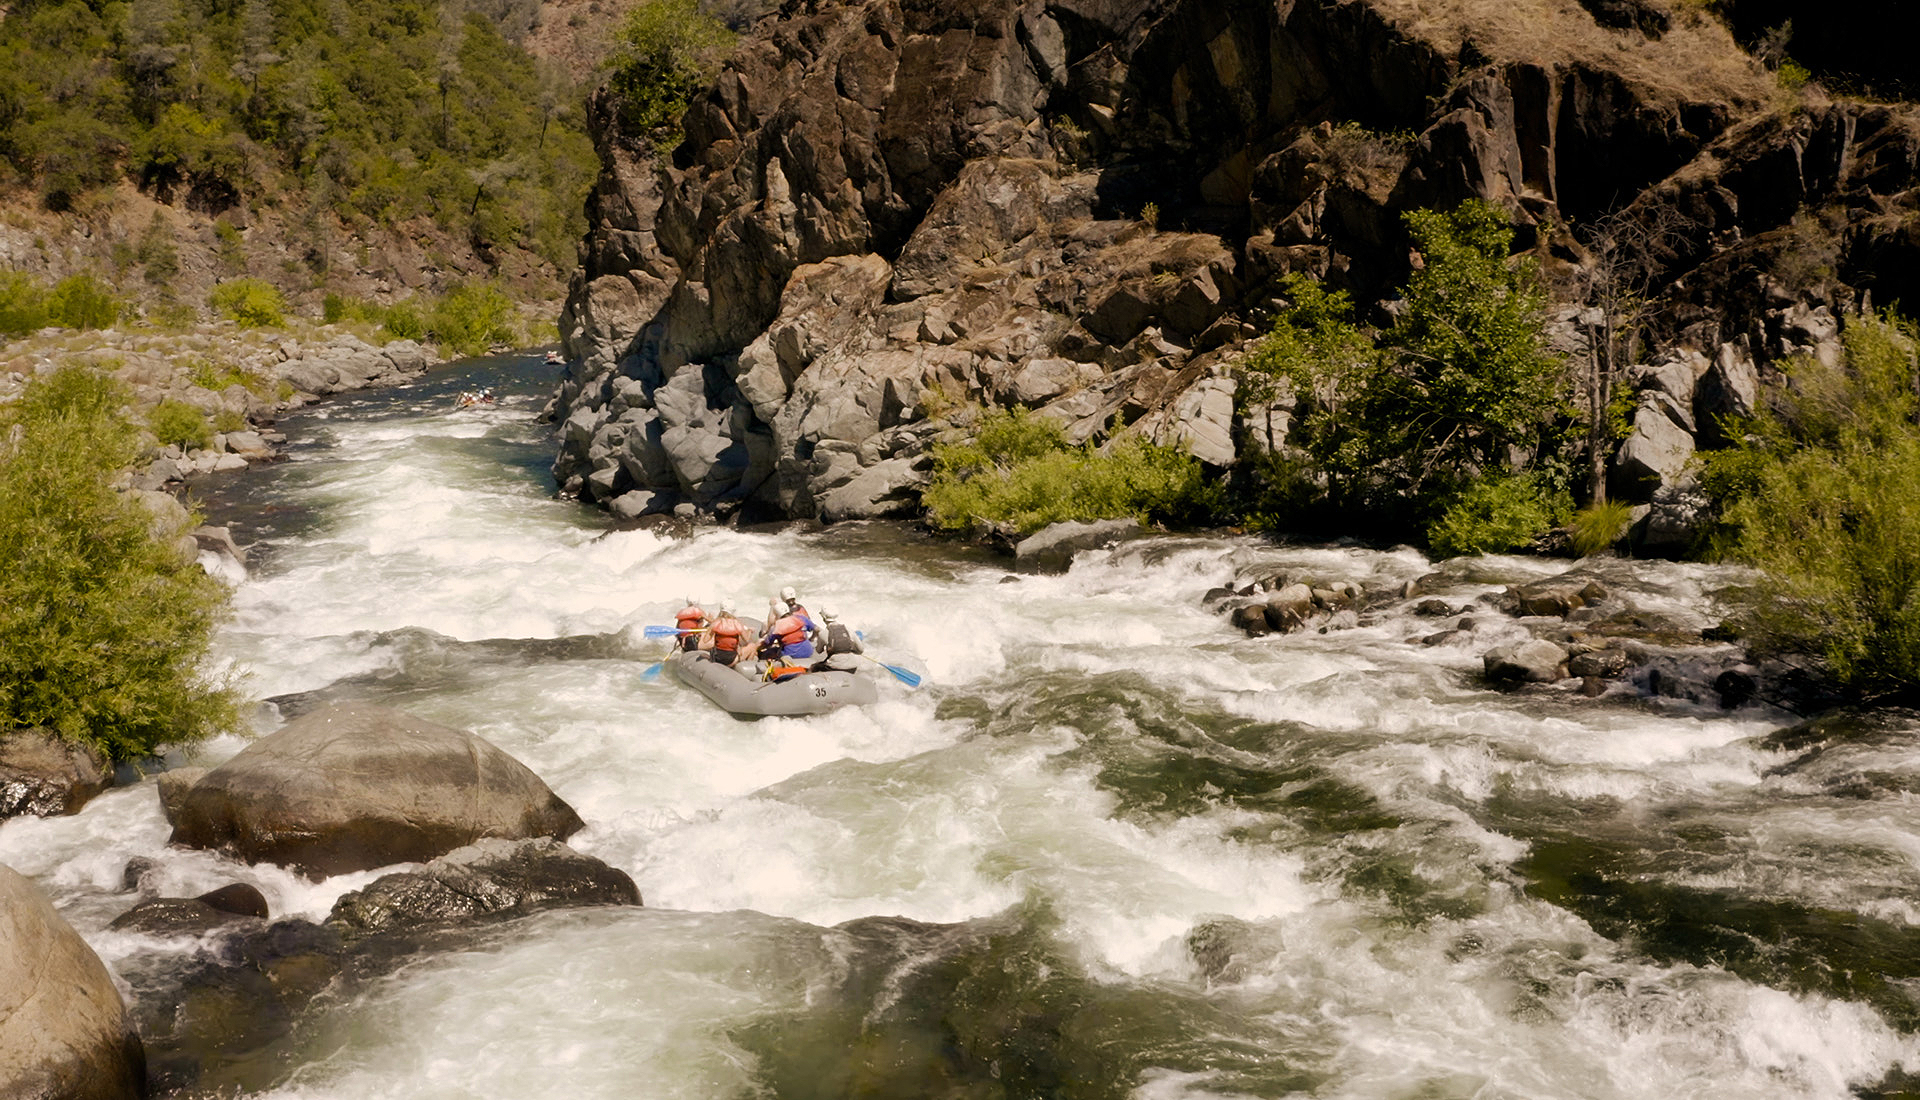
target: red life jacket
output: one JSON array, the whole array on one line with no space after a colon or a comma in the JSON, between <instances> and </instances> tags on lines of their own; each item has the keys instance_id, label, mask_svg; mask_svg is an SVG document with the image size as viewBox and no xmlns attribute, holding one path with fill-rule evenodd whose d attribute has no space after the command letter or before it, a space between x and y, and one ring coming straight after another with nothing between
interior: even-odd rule
<instances>
[{"instance_id":1,"label":"red life jacket","mask_svg":"<svg viewBox=\"0 0 1920 1100\"><path fill-rule=\"evenodd\" d=\"M696 605L690 605L676 614L676 621L678 629L684 631L697 630L706 617L704 610Z\"/></svg>"},{"instance_id":2,"label":"red life jacket","mask_svg":"<svg viewBox=\"0 0 1920 1100\"><path fill-rule=\"evenodd\" d=\"M796 645L806 640L807 636L803 621L793 613L777 620L769 630L770 634L776 636L782 646Z\"/></svg>"},{"instance_id":3,"label":"red life jacket","mask_svg":"<svg viewBox=\"0 0 1920 1100\"><path fill-rule=\"evenodd\" d=\"M730 652L737 651L741 639L747 632L736 618L729 616L724 616L712 623L711 630L715 649Z\"/></svg>"}]
</instances>

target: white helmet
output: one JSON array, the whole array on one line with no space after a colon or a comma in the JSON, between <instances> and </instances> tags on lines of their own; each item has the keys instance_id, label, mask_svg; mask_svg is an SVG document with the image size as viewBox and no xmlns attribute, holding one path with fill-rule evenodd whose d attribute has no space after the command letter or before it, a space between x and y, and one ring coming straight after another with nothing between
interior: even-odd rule
<instances>
[{"instance_id":1,"label":"white helmet","mask_svg":"<svg viewBox=\"0 0 1920 1100\"><path fill-rule=\"evenodd\" d=\"M792 586L786 586L780 590L780 599L791 605L798 602L796 589Z\"/></svg>"},{"instance_id":2,"label":"white helmet","mask_svg":"<svg viewBox=\"0 0 1920 1100\"><path fill-rule=\"evenodd\" d=\"M835 611L826 607L822 607L819 611L819 617L824 622L832 622L836 621L838 617Z\"/></svg>"},{"instance_id":3,"label":"white helmet","mask_svg":"<svg viewBox=\"0 0 1920 1100\"><path fill-rule=\"evenodd\" d=\"M723 599L719 605L719 613L724 616L729 616L734 614L735 608L732 599Z\"/></svg>"}]
</instances>

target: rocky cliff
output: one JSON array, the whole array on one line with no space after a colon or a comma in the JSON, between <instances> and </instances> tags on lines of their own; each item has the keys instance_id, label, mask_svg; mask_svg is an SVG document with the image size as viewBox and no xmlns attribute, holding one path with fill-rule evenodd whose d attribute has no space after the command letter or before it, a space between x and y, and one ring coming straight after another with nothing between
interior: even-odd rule
<instances>
[{"instance_id":1,"label":"rocky cliff","mask_svg":"<svg viewBox=\"0 0 1920 1100\"><path fill-rule=\"evenodd\" d=\"M1667 357L1672 425L1691 441L1703 414L1745 400L1770 359L1821 344L1862 293L1899 298L1920 245L1912 195L1920 128L1914 111L1787 92L1697 6L1664 0L1449 0L794 0L743 44L685 117L683 142L655 157L599 121L603 173L589 201L591 228L560 325L571 363L550 411L563 427L555 474L563 489L630 515L689 507L721 516L869 517L912 510L946 412L965 403L1024 404L1064 420L1075 439L1136 431L1224 467L1237 458L1231 364L1265 325L1278 275L1306 271L1376 303L1404 279L1411 257L1399 212L1477 197L1498 204L1567 281L1594 262L1577 230L1608 217L1683 229L1660 235L1654 286ZM1679 477L1681 445L1648 421L1668 449L1620 478L1644 499Z\"/></svg>"}]
</instances>

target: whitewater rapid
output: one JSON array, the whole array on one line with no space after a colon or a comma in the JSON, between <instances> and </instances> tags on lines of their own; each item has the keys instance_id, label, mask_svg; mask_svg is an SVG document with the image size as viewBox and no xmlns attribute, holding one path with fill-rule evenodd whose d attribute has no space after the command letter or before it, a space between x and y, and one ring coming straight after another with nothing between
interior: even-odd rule
<instances>
[{"instance_id":1,"label":"whitewater rapid","mask_svg":"<svg viewBox=\"0 0 1920 1100\"><path fill-rule=\"evenodd\" d=\"M375 982L320 999L247 1094L281 1098L912 1096L961 1080L977 1095L1199 1097L1851 1097L1920 1064L1911 1023L1872 997L1766 974L1635 931L1656 908L1627 891L1623 921L1553 900L1564 860L1673 893L1867 917L1903 936L1920 924L1920 818L1909 797L1848 798L1764 739L1792 716L1680 699L1493 693L1478 680L1479 655L1505 628L1491 623L1472 646L1421 645L1433 622L1389 606L1353 628L1248 641L1201 602L1215 584L1283 569L1393 588L1435 568L1414 550L1274 546L1248 537L1162 537L1083 556L1062 576L1013 576L1003 562L884 524L689 535L609 530L603 516L551 497L539 370L512 358L478 361L403 390L338 401L288 422L292 460L223 491L258 543L217 649L257 700L376 702L479 733L529 765L588 822L571 844L633 875L646 909L551 913L482 928L462 950L425 955ZM665 648L641 636L687 599L734 598L749 616L788 583L864 631L869 652L926 677L917 691L887 679L877 706L810 718L737 722L670 678L639 675ZM37 879L112 967L160 966L206 945L110 931L129 858L156 859L162 893L187 896L234 880L255 883L278 915L323 919L335 898L380 872L309 882L280 870L168 849L152 780L106 794L75 817L0 824L0 860ZM1698 619L1731 578L1710 566L1641 563L1621 582L1644 606ZM1566 567L1561 563L1502 558L1475 564L1452 601ZM1876 744L1840 771L1911 772L1899 747ZM506 395L499 409L454 410L450 394L483 383ZM244 744L228 737L197 751L210 764Z\"/></svg>"}]
</instances>

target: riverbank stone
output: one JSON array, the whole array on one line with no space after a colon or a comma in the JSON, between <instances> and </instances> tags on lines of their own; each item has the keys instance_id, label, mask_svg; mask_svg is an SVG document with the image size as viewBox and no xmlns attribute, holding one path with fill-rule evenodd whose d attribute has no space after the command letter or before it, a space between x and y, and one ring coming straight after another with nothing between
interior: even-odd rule
<instances>
[{"instance_id":1,"label":"riverbank stone","mask_svg":"<svg viewBox=\"0 0 1920 1100\"><path fill-rule=\"evenodd\" d=\"M1138 521L1130 518L1087 522L1067 521L1052 524L1019 541L1014 548L1016 568L1024 573L1058 573L1067 571L1075 555L1083 551L1106 548L1146 535L1147 531Z\"/></svg>"},{"instance_id":2,"label":"riverbank stone","mask_svg":"<svg viewBox=\"0 0 1920 1100\"><path fill-rule=\"evenodd\" d=\"M1539 639L1495 647L1482 656L1486 677L1497 683L1551 683L1567 676L1568 651L1553 643Z\"/></svg>"},{"instance_id":3,"label":"riverbank stone","mask_svg":"<svg viewBox=\"0 0 1920 1100\"><path fill-rule=\"evenodd\" d=\"M479 736L388 708L349 703L315 710L256 742L198 780L179 802L171 841L188 847L217 850L247 861L278 863L317 877L407 862L424 862L487 837L517 840L548 835L563 840L584 826L578 814L526 766Z\"/></svg>"},{"instance_id":4,"label":"riverbank stone","mask_svg":"<svg viewBox=\"0 0 1920 1100\"><path fill-rule=\"evenodd\" d=\"M565 907L642 904L639 892L630 875L552 839L545 837L521 841L485 839L432 861L421 870L385 875L364 889L341 896L327 920L350 934L378 933L392 929Z\"/></svg>"},{"instance_id":5,"label":"riverbank stone","mask_svg":"<svg viewBox=\"0 0 1920 1100\"><path fill-rule=\"evenodd\" d=\"M242 883L234 883L192 898L151 898L141 902L110 923L109 929L163 935L199 934L234 922L252 919L263 920L270 916L266 900L257 887Z\"/></svg>"},{"instance_id":6,"label":"riverbank stone","mask_svg":"<svg viewBox=\"0 0 1920 1100\"><path fill-rule=\"evenodd\" d=\"M28 1100L128 1100L146 1095L146 1061L141 1041L130 1025L125 1006L104 964L33 883L8 867L0 866L0 1097Z\"/></svg>"},{"instance_id":7,"label":"riverbank stone","mask_svg":"<svg viewBox=\"0 0 1920 1100\"><path fill-rule=\"evenodd\" d=\"M0 820L25 815L48 817L72 814L112 785L113 775L106 758L92 748L68 743L47 730L31 729L0 733Z\"/></svg>"}]
</instances>

